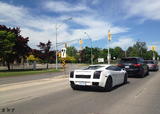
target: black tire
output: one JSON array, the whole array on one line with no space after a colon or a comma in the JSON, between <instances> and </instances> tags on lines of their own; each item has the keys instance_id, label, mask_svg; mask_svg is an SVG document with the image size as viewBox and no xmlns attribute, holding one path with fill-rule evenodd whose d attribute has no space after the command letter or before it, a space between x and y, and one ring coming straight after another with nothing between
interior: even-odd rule
<instances>
[{"instance_id":1,"label":"black tire","mask_svg":"<svg viewBox=\"0 0 160 114\"><path fill-rule=\"evenodd\" d=\"M110 75L107 79L104 89L106 91L111 91L112 87L112 79Z\"/></svg>"},{"instance_id":2,"label":"black tire","mask_svg":"<svg viewBox=\"0 0 160 114\"><path fill-rule=\"evenodd\" d=\"M146 74L148 77L149 73L149 69L147 69L147 72Z\"/></svg>"},{"instance_id":3,"label":"black tire","mask_svg":"<svg viewBox=\"0 0 160 114\"><path fill-rule=\"evenodd\" d=\"M126 73L124 77L124 81L123 84L127 84L128 80L128 74Z\"/></svg>"},{"instance_id":4,"label":"black tire","mask_svg":"<svg viewBox=\"0 0 160 114\"><path fill-rule=\"evenodd\" d=\"M141 74L140 73L140 78L144 78L145 75L144 68Z\"/></svg>"},{"instance_id":5,"label":"black tire","mask_svg":"<svg viewBox=\"0 0 160 114\"><path fill-rule=\"evenodd\" d=\"M73 90L78 90L79 89L78 86L72 83L70 85Z\"/></svg>"}]
</instances>

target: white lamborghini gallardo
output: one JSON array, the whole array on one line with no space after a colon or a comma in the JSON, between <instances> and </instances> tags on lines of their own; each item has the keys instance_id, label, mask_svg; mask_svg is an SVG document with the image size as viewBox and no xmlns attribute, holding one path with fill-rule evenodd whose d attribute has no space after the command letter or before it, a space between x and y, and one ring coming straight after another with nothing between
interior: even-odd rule
<instances>
[{"instance_id":1,"label":"white lamborghini gallardo","mask_svg":"<svg viewBox=\"0 0 160 114\"><path fill-rule=\"evenodd\" d=\"M123 69L117 66L111 65L99 64L101 65L91 65L88 67L82 70L75 70L70 72L70 74L69 78L70 84L72 89L77 89L82 86L98 86L104 88L104 90L109 91L115 86L118 85L127 83L128 76L127 72Z\"/></svg>"}]
</instances>

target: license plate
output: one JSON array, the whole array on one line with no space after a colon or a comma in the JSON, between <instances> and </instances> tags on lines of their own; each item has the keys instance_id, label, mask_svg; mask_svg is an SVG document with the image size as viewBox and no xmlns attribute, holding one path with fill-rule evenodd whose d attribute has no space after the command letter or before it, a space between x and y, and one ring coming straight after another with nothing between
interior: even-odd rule
<instances>
[{"instance_id":1,"label":"license plate","mask_svg":"<svg viewBox=\"0 0 160 114\"><path fill-rule=\"evenodd\" d=\"M125 68L129 68L129 66L125 66Z\"/></svg>"},{"instance_id":2,"label":"license plate","mask_svg":"<svg viewBox=\"0 0 160 114\"><path fill-rule=\"evenodd\" d=\"M79 82L79 85L81 85L85 86L87 84L84 82Z\"/></svg>"}]
</instances>

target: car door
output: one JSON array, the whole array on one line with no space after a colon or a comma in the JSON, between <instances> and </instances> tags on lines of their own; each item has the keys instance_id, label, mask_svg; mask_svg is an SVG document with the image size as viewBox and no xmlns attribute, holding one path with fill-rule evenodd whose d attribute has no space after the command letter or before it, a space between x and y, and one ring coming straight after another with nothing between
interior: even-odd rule
<instances>
[{"instance_id":1,"label":"car door","mask_svg":"<svg viewBox=\"0 0 160 114\"><path fill-rule=\"evenodd\" d=\"M115 66L117 77L117 83L119 84L123 83L124 79L124 73L120 67L116 66Z\"/></svg>"},{"instance_id":2,"label":"car door","mask_svg":"<svg viewBox=\"0 0 160 114\"><path fill-rule=\"evenodd\" d=\"M119 78L118 80L119 76L118 78L119 74L117 70L116 66L108 66L110 67L105 68L110 71L111 75L112 75L113 85L115 85L119 84Z\"/></svg>"}]
</instances>

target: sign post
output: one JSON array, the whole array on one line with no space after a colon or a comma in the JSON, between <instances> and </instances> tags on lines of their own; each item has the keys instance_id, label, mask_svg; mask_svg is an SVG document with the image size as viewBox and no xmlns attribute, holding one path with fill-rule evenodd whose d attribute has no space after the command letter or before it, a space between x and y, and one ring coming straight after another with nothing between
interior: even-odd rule
<instances>
[{"instance_id":1,"label":"sign post","mask_svg":"<svg viewBox=\"0 0 160 114\"><path fill-rule=\"evenodd\" d=\"M65 72L65 67L66 63L65 60L66 62L66 48L62 48L61 51L62 64L62 65L64 69Z\"/></svg>"}]
</instances>

